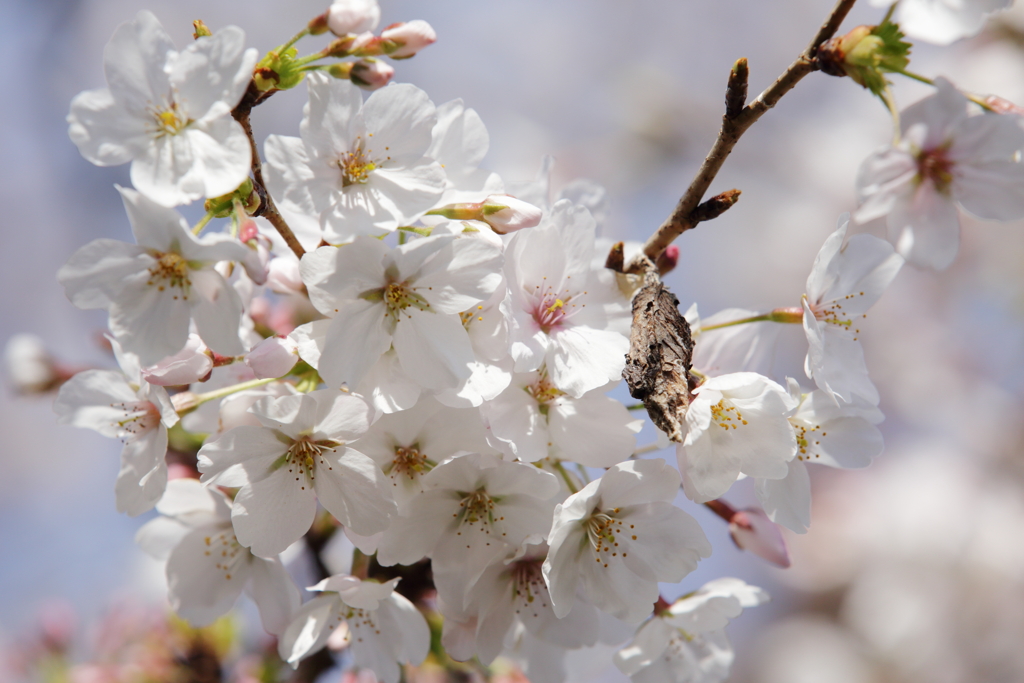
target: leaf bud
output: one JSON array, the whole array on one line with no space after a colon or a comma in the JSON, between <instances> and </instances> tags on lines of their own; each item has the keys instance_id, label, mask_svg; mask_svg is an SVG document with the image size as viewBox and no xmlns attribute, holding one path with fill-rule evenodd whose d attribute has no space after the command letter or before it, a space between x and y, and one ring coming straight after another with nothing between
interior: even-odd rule
<instances>
[{"instance_id":1,"label":"leaf bud","mask_svg":"<svg viewBox=\"0 0 1024 683\"><path fill-rule=\"evenodd\" d=\"M877 26L858 26L845 35L831 39L819 48L817 59L820 69L827 74L838 77L847 76L876 95L881 95L887 84L884 73L902 72L909 63L910 44L902 40L903 34L897 25L888 20Z\"/></svg>"}]
</instances>

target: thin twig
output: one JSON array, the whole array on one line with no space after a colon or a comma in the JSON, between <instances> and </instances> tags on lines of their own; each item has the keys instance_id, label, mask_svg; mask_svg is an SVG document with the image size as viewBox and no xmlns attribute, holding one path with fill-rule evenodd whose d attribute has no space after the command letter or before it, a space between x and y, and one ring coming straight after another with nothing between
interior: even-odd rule
<instances>
[{"instance_id":1,"label":"thin twig","mask_svg":"<svg viewBox=\"0 0 1024 683\"><path fill-rule=\"evenodd\" d=\"M251 82L242 100L232 112L233 117L241 124L248 138L250 144L252 157L252 171L255 184L263 190L260 194L261 198L265 203L265 209L262 214L275 228L297 257L301 259L304 254L305 250L278 210L269 192L263 179L261 162L258 147L253 134L250 118L252 108L267 98L268 93L260 92L256 87L255 82Z\"/></svg>"},{"instance_id":2,"label":"thin twig","mask_svg":"<svg viewBox=\"0 0 1024 683\"><path fill-rule=\"evenodd\" d=\"M681 234L697 224L693 214L726 159L744 132L777 102L803 78L818 68L815 59L819 46L834 35L856 0L839 0L807 48L786 70L779 78L752 102L741 109L736 105L746 87L746 60L738 61L731 72L727 97L727 113L723 118L721 130L711 149L690 185L680 199L675 209L645 244L643 253L653 261Z\"/></svg>"}]
</instances>

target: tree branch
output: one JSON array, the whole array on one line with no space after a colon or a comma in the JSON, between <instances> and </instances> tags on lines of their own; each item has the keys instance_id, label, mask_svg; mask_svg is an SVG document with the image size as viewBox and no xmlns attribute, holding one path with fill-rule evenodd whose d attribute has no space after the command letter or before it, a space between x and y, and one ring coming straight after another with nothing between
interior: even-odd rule
<instances>
[{"instance_id":1,"label":"tree branch","mask_svg":"<svg viewBox=\"0 0 1024 683\"><path fill-rule=\"evenodd\" d=\"M795 60L777 80L748 105L740 107L746 96L747 68L745 59L738 60L731 73L726 96L727 108L718 137L690 185L682 196L673 212L644 244L644 255L653 261L681 234L697 225L701 217L693 213L742 134L803 78L818 68L815 60L818 48L835 34L856 0L838 0L828 17L804 52Z\"/></svg>"},{"instance_id":2,"label":"tree branch","mask_svg":"<svg viewBox=\"0 0 1024 683\"><path fill-rule=\"evenodd\" d=\"M297 257L301 259L304 254L305 250L278 210L270 194L267 190L262 174L262 167L258 147L254 137L250 121L251 109L267 98L272 91L264 92L258 90L254 82L250 81L248 89L240 102L232 112L233 117L241 124L249 140L252 156L252 171L255 185L263 203L262 215L272 224Z\"/></svg>"}]
</instances>

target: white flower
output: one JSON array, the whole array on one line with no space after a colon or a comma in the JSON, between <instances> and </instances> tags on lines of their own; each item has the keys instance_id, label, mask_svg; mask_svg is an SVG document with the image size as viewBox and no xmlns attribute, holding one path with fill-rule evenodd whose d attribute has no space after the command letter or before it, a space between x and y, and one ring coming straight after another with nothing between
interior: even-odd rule
<instances>
[{"instance_id":1,"label":"white flower","mask_svg":"<svg viewBox=\"0 0 1024 683\"><path fill-rule=\"evenodd\" d=\"M479 201L480 196L500 193L505 190L499 175L479 167L489 148L489 138L486 128L475 110L465 107L461 98L437 106L437 122L432 132L432 141L426 155L443 165L446 179L444 195L436 202L444 205L453 203Z\"/></svg>"},{"instance_id":2,"label":"white flower","mask_svg":"<svg viewBox=\"0 0 1024 683\"><path fill-rule=\"evenodd\" d=\"M346 640L352 654L352 663L355 667L370 669L382 683L398 683L402 674L398 663L421 664L427 655L430 645L430 630L425 619L411 602L394 591L398 578L381 584L345 575L335 575L308 589L324 593L301 606L277 645L280 657L296 668L301 659L323 648L336 628L344 624L348 631Z\"/></svg>"},{"instance_id":3,"label":"white flower","mask_svg":"<svg viewBox=\"0 0 1024 683\"><path fill-rule=\"evenodd\" d=\"M600 609L633 625L649 615L658 596L658 581L677 583L695 569L699 559L710 556L711 547L696 520L672 504L679 487L679 475L661 459L621 462L556 507L549 537L550 550L543 567L555 614L563 618L571 611L578 589L584 598Z\"/></svg>"},{"instance_id":4,"label":"white flower","mask_svg":"<svg viewBox=\"0 0 1024 683\"><path fill-rule=\"evenodd\" d=\"M805 533L810 523L811 490L807 464L812 463L843 469L864 468L883 451L882 435L875 425L883 420L881 412L874 405L859 401L852 404L836 404L826 392L818 390L802 396L796 381L789 379L790 396L800 405L789 419L797 439L797 456L788 463L789 473L782 479L755 479L757 497L771 520L798 533Z\"/></svg>"},{"instance_id":5,"label":"white flower","mask_svg":"<svg viewBox=\"0 0 1024 683\"><path fill-rule=\"evenodd\" d=\"M973 36L979 32L990 14L1009 7L1014 0L902 0L897 6L895 19L906 35L912 38L939 45L948 45L962 38ZM877 7L887 7L893 4L892 0L871 0L871 4Z\"/></svg>"},{"instance_id":6,"label":"white flower","mask_svg":"<svg viewBox=\"0 0 1024 683\"><path fill-rule=\"evenodd\" d=\"M239 542L261 557L271 557L283 551L307 531L314 520L318 502L345 526L364 536L384 530L396 509L386 481L373 460L345 445L365 433L371 418L370 408L362 398L330 389L300 395L261 399L251 409L263 427L240 426L203 446L198 455L203 484L241 488L234 501L232 520Z\"/></svg>"},{"instance_id":7,"label":"white flower","mask_svg":"<svg viewBox=\"0 0 1024 683\"><path fill-rule=\"evenodd\" d=\"M351 241L355 236L382 233L407 224L434 205L444 192L445 180L440 164L426 156L436 119L435 108L424 92L408 84L393 85L372 94L364 104L359 89L350 83L312 72L307 78L310 98L300 130L301 138L271 135L266 142L268 188L276 198L280 196L298 207L310 207L319 217L326 241L335 244Z\"/></svg>"},{"instance_id":8,"label":"white flower","mask_svg":"<svg viewBox=\"0 0 1024 683\"><path fill-rule=\"evenodd\" d=\"M188 340L190 319L195 322L199 335L210 348L221 355L237 355L245 352L238 333L243 308L239 295L213 267L220 261L244 261L256 253L226 234L212 234L196 238L176 210L163 207L132 190L119 188L138 245L107 239L96 240L76 251L57 274L71 303L83 309L101 308L108 309L110 330L126 351L138 355L142 364L148 366L180 351Z\"/></svg>"},{"instance_id":9,"label":"white flower","mask_svg":"<svg viewBox=\"0 0 1024 683\"><path fill-rule=\"evenodd\" d=\"M437 390L455 387L469 376L474 353L459 314L489 298L502 281L500 270L502 256L500 246L483 237L446 234L417 239L391 250L378 239L363 237L341 248L323 247L302 257L301 271L315 306L332 320L315 322L307 326L308 338L299 340L299 356L316 367L329 385L355 387L379 358L393 346L404 373L423 386Z\"/></svg>"},{"instance_id":10,"label":"white flower","mask_svg":"<svg viewBox=\"0 0 1024 683\"><path fill-rule=\"evenodd\" d=\"M687 434L683 442L677 446L677 456L685 493L692 501L703 502L717 498L725 493L741 474L763 478L780 479L786 476L788 462L796 455L796 443L792 428L787 419L795 407L784 389L772 380L756 373L742 372L710 378L698 387L686 413Z\"/></svg>"},{"instance_id":11,"label":"white flower","mask_svg":"<svg viewBox=\"0 0 1024 683\"><path fill-rule=\"evenodd\" d=\"M557 202L538 227L516 233L507 250L506 268L513 307L512 352L517 372L534 371L545 363L554 385L574 398L620 378L629 344L625 333L628 317L624 308L621 316L610 316L605 306L621 300L611 272L592 271L590 264L597 226L587 210L564 200Z\"/></svg>"},{"instance_id":12,"label":"white flower","mask_svg":"<svg viewBox=\"0 0 1024 683\"><path fill-rule=\"evenodd\" d=\"M481 410L489 426L492 442L511 459L534 462L550 456L573 461L589 467L609 467L630 457L636 446L635 434L639 432L643 421L633 417L621 403L605 395L602 389L596 389L574 399L553 385L543 367L540 371L513 375L512 385L493 400L482 405Z\"/></svg>"},{"instance_id":13,"label":"white flower","mask_svg":"<svg viewBox=\"0 0 1024 683\"><path fill-rule=\"evenodd\" d=\"M59 423L92 429L106 436L122 440L121 467L115 488L117 510L135 516L151 509L161 497L166 487L168 474L165 458L167 447L167 429L177 423L178 416L165 390L143 381L137 358L125 352L112 340L113 348L123 372L99 370L88 370L77 374L62 386L54 405Z\"/></svg>"},{"instance_id":14,"label":"white flower","mask_svg":"<svg viewBox=\"0 0 1024 683\"><path fill-rule=\"evenodd\" d=\"M85 91L74 98L68 118L69 134L85 158L100 166L120 165L132 160L131 181L137 189L164 206L185 204L201 197L216 197L233 191L248 177L251 161L251 148L242 126L231 117L231 111L241 98L251 78L258 54L254 48L244 49L244 31L231 25L208 37L201 37L178 52L154 14L141 10L134 20L120 25L104 50L105 75L110 89Z\"/></svg>"},{"instance_id":15,"label":"white flower","mask_svg":"<svg viewBox=\"0 0 1024 683\"><path fill-rule=\"evenodd\" d=\"M878 299L900 270L903 260L888 243L869 234L856 234L843 246L849 222L843 217L837 230L827 238L816 258L806 283L806 292L803 298L803 324L809 347L805 362L805 372L836 401L853 402L857 396L876 406L880 398L868 374L861 346L858 342L859 329L858 322Z\"/></svg>"},{"instance_id":16,"label":"white flower","mask_svg":"<svg viewBox=\"0 0 1024 683\"><path fill-rule=\"evenodd\" d=\"M136 533L136 541L146 552L158 559L165 560L171 607L194 627L206 626L229 611L243 590L247 589L258 608L264 629L270 634L281 635L301 601L300 593L278 558L268 559L257 557L238 543L231 525L231 503L222 492L204 486L194 479L178 479L168 483L166 491L156 507L163 516L149 522Z\"/></svg>"},{"instance_id":17,"label":"white flower","mask_svg":"<svg viewBox=\"0 0 1024 683\"><path fill-rule=\"evenodd\" d=\"M938 269L948 267L958 252L960 228L957 205L979 218L1006 221L1024 217L1024 164L1015 156L1024 146L1024 130L1019 116L987 114L969 115L969 101L947 81L936 79L936 93L906 108L901 114L902 139L895 146L877 151L862 164L857 181L860 205L855 220L862 222L885 216L890 238L900 254L913 264Z\"/></svg>"},{"instance_id":18,"label":"white flower","mask_svg":"<svg viewBox=\"0 0 1024 683\"><path fill-rule=\"evenodd\" d=\"M276 378L284 376L295 366L299 359L297 351L297 342L289 337L269 337L255 345L245 357L244 361L253 371L257 378Z\"/></svg>"},{"instance_id":19,"label":"white flower","mask_svg":"<svg viewBox=\"0 0 1024 683\"><path fill-rule=\"evenodd\" d=\"M733 660L733 650L724 633L724 627L744 609L766 603L769 597L763 590L733 578L722 578L710 582L694 593L677 601L641 626L631 641L614 656L615 665L635 683L718 683L727 677Z\"/></svg>"},{"instance_id":20,"label":"white flower","mask_svg":"<svg viewBox=\"0 0 1024 683\"><path fill-rule=\"evenodd\" d=\"M389 479L400 514L405 514L412 500L423 491L422 477L436 466L455 456L471 452L486 452L488 448L479 412L475 410L447 408L430 398L423 398L411 409L382 416L354 446L374 460Z\"/></svg>"},{"instance_id":21,"label":"white flower","mask_svg":"<svg viewBox=\"0 0 1024 683\"><path fill-rule=\"evenodd\" d=\"M555 615L542 572L542 565L548 551L546 543L532 543L528 540L521 549L502 561L492 564L483 574L469 593L465 614L443 602L440 609L445 618L443 642L450 655L460 660L467 660L476 655L483 664L488 665L500 654L516 624L521 624L534 637L560 648L578 648L595 644L599 638L600 622L598 611L591 605L578 599L569 614L562 620Z\"/></svg>"},{"instance_id":22,"label":"white flower","mask_svg":"<svg viewBox=\"0 0 1024 683\"><path fill-rule=\"evenodd\" d=\"M542 535L549 528L553 503L550 499L559 491L559 485L554 476L530 465L504 462L495 456L487 454L466 454L438 465L420 479L424 492L409 501L402 516L395 518L382 537L378 550L378 560L382 565L411 564L428 555L432 557L435 584L442 600L458 608L464 605L466 595L486 568L518 547L529 535Z\"/></svg>"},{"instance_id":23,"label":"white flower","mask_svg":"<svg viewBox=\"0 0 1024 683\"><path fill-rule=\"evenodd\" d=\"M331 31L338 36L344 36L350 34L359 34L369 31L373 31L379 24L381 13L377 0L335 0L329 8L327 22Z\"/></svg>"}]
</instances>

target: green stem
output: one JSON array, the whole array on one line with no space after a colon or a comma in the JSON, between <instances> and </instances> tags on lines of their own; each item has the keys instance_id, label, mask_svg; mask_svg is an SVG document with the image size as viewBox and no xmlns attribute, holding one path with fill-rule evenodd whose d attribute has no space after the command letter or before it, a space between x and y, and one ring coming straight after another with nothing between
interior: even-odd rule
<instances>
[{"instance_id":1,"label":"green stem","mask_svg":"<svg viewBox=\"0 0 1024 683\"><path fill-rule=\"evenodd\" d=\"M880 98L890 113L893 120L894 130L892 144L894 147L899 144L901 136L901 130L899 112L898 107L887 82L884 91L880 94Z\"/></svg>"},{"instance_id":2,"label":"green stem","mask_svg":"<svg viewBox=\"0 0 1024 683\"><path fill-rule=\"evenodd\" d=\"M579 489L577 487L575 483L560 461L554 461L553 468L561 475L567 486L572 493L577 493Z\"/></svg>"},{"instance_id":3,"label":"green stem","mask_svg":"<svg viewBox=\"0 0 1024 683\"><path fill-rule=\"evenodd\" d=\"M780 323L785 323L798 324L802 323L803 309L800 307L785 307L775 309L767 313L717 324L709 325L700 327L700 332L720 329L732 326L750 323L766 321Z\"/></svg>"},{"instance_id":4,"label":"green stem","mask_svg":"<svg viewBox=\"0 0 1024 683\"><path fill-rule=\"evenodd\" d=\"M195 405L197 406L209 401L217 399L242 391L266 385L277 380L277 378L269 378L252 380L202 394L195 395Z\"/></svg>"},{"instance_id":5,"label":"green stem","mask_svg":"<svg viewBox=\"0 0 1024 683\"><path fill-rule=\"evenodd\" d=\"M586 467L576 462L576 468L579 473L582 480L586 485L591 482L590 478L586 470Z\"/></svg>"},{"instance_id":6,"label":"green stem","mask_svg":"<svg viewBox=\"0 0 1024 683\"><path fill-rule=\"evenodd\" d=\"M213 217L213 212L206 213L192 229L193 234L197 235L201 232L214 216Z\"/></svg>"},{"instance_id":7,"label":"green stem","mask_svg":"<svg viewBox=\"0 0 1024 683\"><path fill-rule=\"evenodd\" d=\"M646 407L644 403L637 403L626 406L627 410L631 411L643 409Z\"/></svg>"},{"instance_id":8,"label":"green stem","mask_svg":"<svg viewBox=\"0 0 1024 683\"><path fill-rule=\"evenodd\" d=\"M432 234L433 227L398 226L397 230L403 232L409 232L417 234L421 236L428 237Z\"/></svg>"},{"instance_id":9,"label":"green stem","mask_svg":"<svg viewBox=\"0 0 1024 683\"><path fill-rule=\"evenodd\" d=\"M934 86L935 84L934 80L916 73L903 69L894 72L919 82ZM987 111L993 112L995 111L981 96L971 93L966 92L961 90L961 93L971 101L980 106Z\"/></svg>"},{"instance_id":10,"label":"green stem","mask_svg":"<svg viewBox=\"0 0 1024 683\"><path fill-rule=\"evenodd\" d=\"M284 52L290 48L302 38L309 34L309 28L307 27L299 32L288 41L279 48L280 52Z\"/></svg>"}]
</instances>

